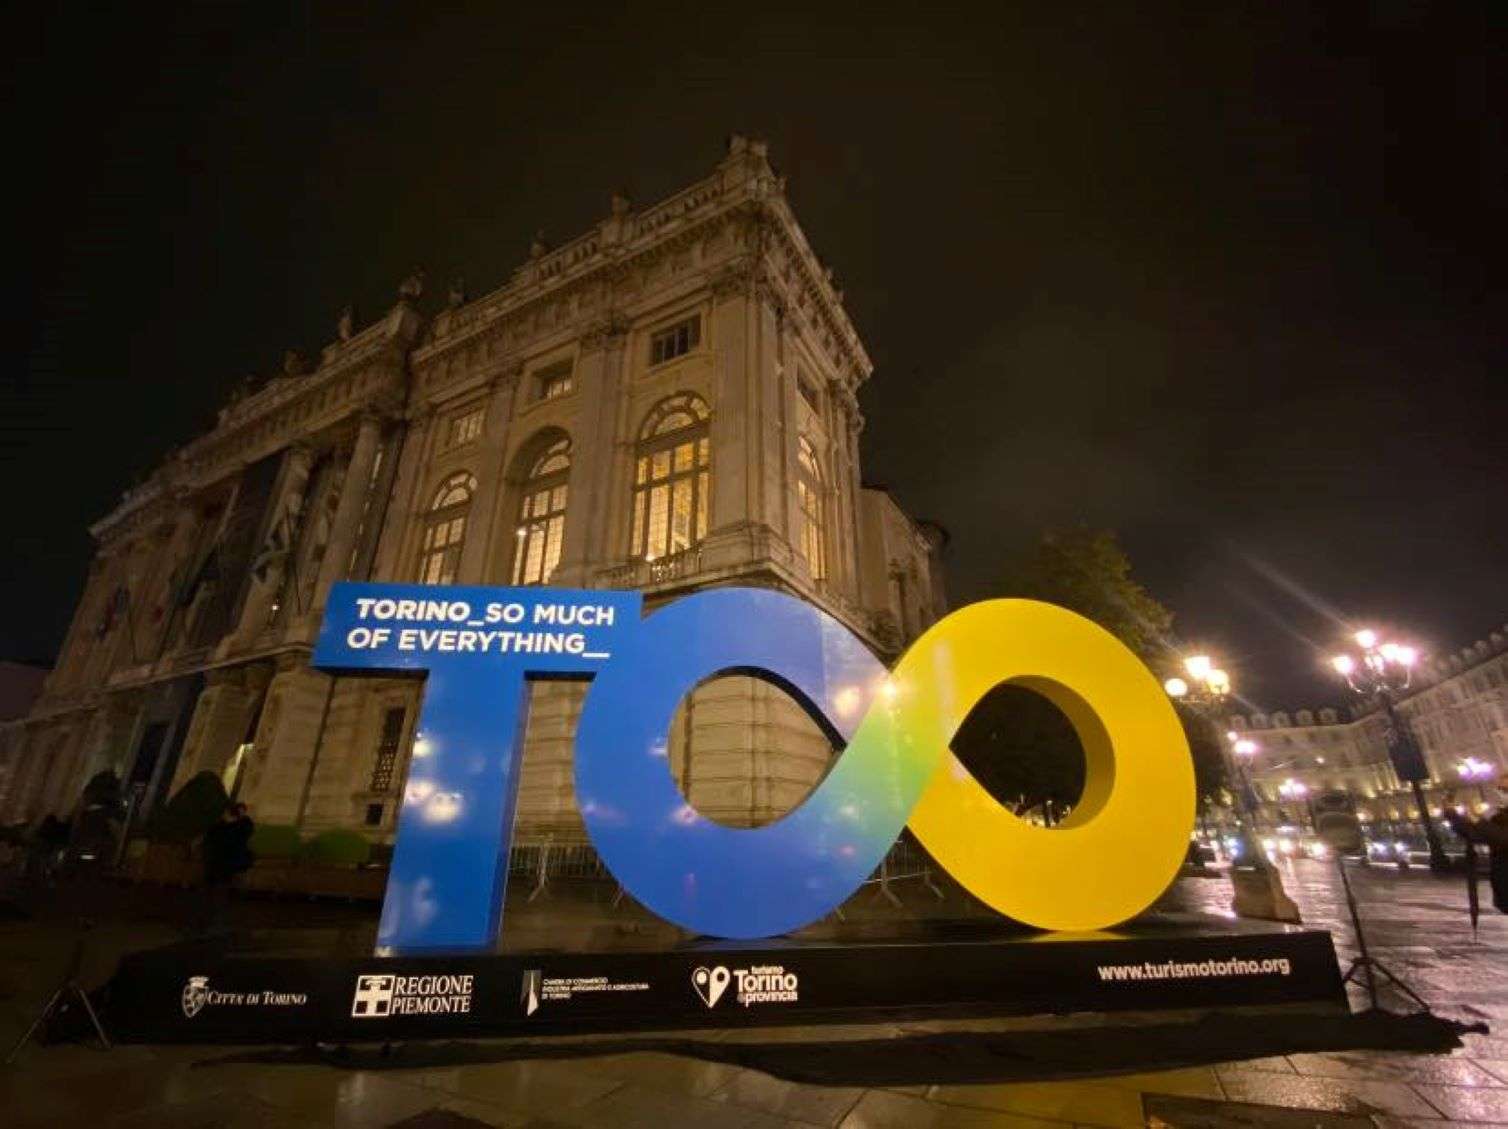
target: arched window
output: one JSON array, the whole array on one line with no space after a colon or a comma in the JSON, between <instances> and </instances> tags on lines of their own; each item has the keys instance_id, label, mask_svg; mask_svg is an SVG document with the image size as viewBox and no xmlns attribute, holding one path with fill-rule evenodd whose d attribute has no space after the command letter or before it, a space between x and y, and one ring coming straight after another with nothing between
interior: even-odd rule
<instances>
[{"instance_id":1,"label":"arched window","mask_svg":"<svg viewBox=\"0 0 1508 1129\"><path fill-rule=\"evenodd\" d=\"M471 501L476 489L476 479L471 474L463 472L451 476L443 482L429 507L422 540L418 574L418 582L428 584L449 584L454 582L457 575Z\"/></svg>"},{"instance_id":2,"label":"arched window","mask_svg":"<svg viewBox=\"0 0 1508 1129\"><path fill-rule=\"evenodd\" d=\"M514 585L547 584L558 563L561 554L571 458L571 446L569 437L562 436L542 450L531 462L525 480L522 484L512 579Z\"/></svg>"},{"instance_id":3,"label":"arched window","mask_svg":"<svg viewBox=\"0 0 1508 1129\"><path fill-rule=\"evenodd\" d=\"M705 403L693 394L680 394L661 402L649 414L642 428L636 448L631 548L631 555L651 560L687 549L702 540L706 533L710 488L709 414Z\"/></svg>"},{"instance_id":4,"label":"arched window","mask_svg":"<svg viewBox=\"0 0 1508 1129\"><path fill-rule=\"evenodd\" d=\"M797 490L800 509L800 547L807 560L813 579L822 580L826 578L824 504L824 496L820 466L813 445L804 437L800 437L798 448Z\"/></svg>"}]
</instances>

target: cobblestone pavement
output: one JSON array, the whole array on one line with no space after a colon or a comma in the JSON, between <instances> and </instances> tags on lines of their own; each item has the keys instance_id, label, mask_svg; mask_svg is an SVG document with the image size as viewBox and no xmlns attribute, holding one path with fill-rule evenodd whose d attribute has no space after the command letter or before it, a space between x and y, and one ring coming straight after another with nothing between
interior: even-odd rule
<instances>
[{"instance_id":1,"label":"cobblestone pavement","mask_svg":"<svg viewBox=\"0 0 1508 1129\"><path fill-rule=\"evenodd\" d=\"M599 1056L373 1069L249 1062L225 1048L122 1047L106 1053L79 1046L30 1047L0 1075L0 1123L8 1128L75 1126L97 1129L327 1125L451 1129L480 1126L745 1127L845 1126L849 1129L929 1129L1085 1125L1443 1126L1508 1122L1508 919L1486 907L1478 938L1471 936L1461 879L1377 869L1353 871L1372 949L1445 1015L1485 1021L1495 1033L1466 1036L1464 1047L1447 1056L1364 1052L1293 1055L1195 1068L1074 1080L871 1088L795 1084L738 1066L652 1052L623 1051ZM61 927L36 921L0 924L0 1038L8 1044L51 985L68 937ZM1354 945L1333 867L1305 861L1285 866L1285 882L1311 924L1332 929L1344 963ZM1022 1020L978 1020L695 1034L697 1038L781 1040L867 1039L927 1031L1021 1029ZM95 948L102 953L168 941L174 933L161 921L101 922ZM1171 907L1221 912L1229 898L1224 879L1183 879L1164 903ZM310 909L311 926L354 929L339 912Z\"/></svg>"}]
</instances>

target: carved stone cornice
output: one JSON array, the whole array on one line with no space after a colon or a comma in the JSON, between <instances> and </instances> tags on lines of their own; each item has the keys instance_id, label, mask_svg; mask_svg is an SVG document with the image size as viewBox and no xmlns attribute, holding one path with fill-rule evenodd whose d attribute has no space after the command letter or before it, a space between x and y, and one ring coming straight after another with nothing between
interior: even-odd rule
<instances>
[{"instance_id":1,"label":"carved stone cornice","mask_svg":"<svg viewBox=\"0 0 1508 1129\"><path fill-rule=\"evenodd\" d=\"M582 354L593 353L605 350L623 347L628 331L627 323L617 316L611 316L596 322L587 328L580 338L580 349Z\"/></svg>"}]
</instances>

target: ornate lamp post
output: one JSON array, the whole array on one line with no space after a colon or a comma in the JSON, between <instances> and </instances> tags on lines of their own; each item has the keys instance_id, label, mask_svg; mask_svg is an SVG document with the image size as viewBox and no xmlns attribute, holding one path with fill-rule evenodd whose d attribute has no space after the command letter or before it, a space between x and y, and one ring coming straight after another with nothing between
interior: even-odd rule
<instances>
[{"instance_id":1,"label":"ornate lamp post","mask_svg":"<svg viewBox=\"0 0 1508 1129\"><path fill-rule=\"evenodd\" d=\"M1478 792L1479 800L1482 804L1486 804L1486 795L1483 787L1486 780L1490 779L1496 775L1497 771L1494 766L1475 757L1468 756L1457 765L1457 771L1463 782L1475 785Z\"/></svg>"},{"instance_id":2,"label":"ornate lamp post","mask_svg":"<svg viewBox=\"0 0 1508 1129\"><path fill-rule=\"evenodd\" d=\"M1240 853L1229 869L1234 891L1233 909L1240 916L1291 922L1300 922L1298 909L1283 889L1279 872L1270 863L1255 836L1252 795L1243 762L1259 752L1256 742L1229 733L1225 742L1220 742L1238 818ZM1208 724L1231 693L1230 676L1207 655L1196 655L1184 659L1185 677L1170 677L1163 686L1169 696L1193 709Z\"/></svg>"},{"instance_id":3,"label":"ornate lamp post","mask_svg":"<svg viewBox=\"0 0 1508 1129\"><path fill-rule=\"evenodd\" d=\"M1418 655L1416 648L1381 639L1372 629L1362 629L1352 636L1360 654L1342 653L1332 658L1331 666L1363 700L1374 702L1382 709L1386 723L1386 739L1390 760L1399 779L1411 787L1428 846L1431 870L1440 873L1451 869L1429 810L1421 783L1429 779L1429 770L1406 720L1399 715L1395 706L1395 695L1409 688Z\"/></svg>"},{"instance_id":4,"label":"ornate lamp post","mask_svg":"<svg viewBox=\"0 0 1508 1129\"><path fill-rule=\"evenodd\" d=\"M1286 799L1292 801L1297 805L1303 805L1307 804L1308 787L1302 782L1289 777L1279 785L1279 794ZM1301 806L1300 811L1299 825L1302 830L1304 822L1303 810Z\"/></svg>"}]
</instances>

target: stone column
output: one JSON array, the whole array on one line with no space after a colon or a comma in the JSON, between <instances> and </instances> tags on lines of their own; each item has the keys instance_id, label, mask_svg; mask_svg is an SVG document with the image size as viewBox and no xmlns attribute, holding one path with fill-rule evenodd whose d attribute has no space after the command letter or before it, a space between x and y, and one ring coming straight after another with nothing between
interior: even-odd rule
<instances>
[{"instance_id":1,"label":"stone column","mask_svg":"<svg viewBox=\"0 0 1508 1129\"><path fill-rule=\"evenodd\" d=\"M860 597L857 523L857 485L859 474L853 442L856 406L849 403L851 396L839 381L834 381L830 387L833 481L833 524L838 553L842 559L842 588L850 599L857 601Z\"/></svg>"},{"instance_id":2,"label":"stone column","mask_svg":"<svg viewBox=\"0 0 1508 1129\"><path fill-rule=\"evenodd\" d=\"M758 420L759 406L756 383L750 373L749 287L741 276L731 275L714 282L712 315L715 346L714 386L716 391L711 424L712 493L709 532L738 527L757 520L760 509Z\"/></svg>"},{"instance_id":3,"label":"stone column","mask_svg":"<svg viewBox=\"0 0 1508 1129\"><path fill-rule=\"evenodd\" d=\"M621 326L607 321L590 329L583 337L576 372L581 406L576 433L572 437L572 460L570 488L561 559L552 583L565 585L588 584L594 567L605 562L609 524L614 506L625 504L613 496L625 335Z\"/></svg>"},{"instance_id":4,"label":"stone column","mask_svg":"<svg viewBox=\"0 0 1508 1129\"><path fill-rule=\"evenodd\" d=\"M497 510L502 495L506 470L504 460L512 412L513 393L520 367L515 367L491 380L477 469L478 486L469 512L466 535L458 570L458 582L466 584L501 582L500 577L488 577L487 563L500 548L500 540L505 532L511 537L511 523L500 519Z\"/></svg>"},{"instance_id":5,"label":"stone column","mask_svg":"<svg viewBox=\"0 0 1508 1129\"><path fill-rule=\"evenodd\" d=\"M307 445L300 443L290 447L286 455L276 502L271 512L272 519L261 543L253 548L253 562L281 523L286 546L286 557L269 566L264 580L258 581L254 575L236 632L236 646L248 646L267 628L273 602L279 597L288 573L287 562L297 551L297 534L300 523L291 519L293 514L302 515L313 453Z\"/></svg>"},{"instance_id":6,"label":"stone column","mask_svg":"<svg viewBox=\"0 0 1508 1129\"><path fill-rule=\"evenodd\" d=\"M330 536L321 562L311 603L311 623L318 624L330 586L347 574L379 445L381 422L375 415L364 414L360 421L352 455L348 464L340 498L332 523Z\"/></svg>"},{"instance_id":7,"label":"stone column","mask_svg":"<svg viewBox=\"0 0 1508 1129\"><path fill-rule=\"evenodd\" d=\"M392 487L388 516L376 550L371 574L374 580L401 581L412 580L411 563L406 564L401 557L412 518L417 509L416 494L424 486L423 471L427 465L436 415L432 405L419 409L409 424Z\"/></svg>"},{"instance_id":8,"label":"stone column","mask_svg":"<svg viewBox=\"0 0 1508 1129\"><path fill-rule=\"evenodd\" d=\"M198 698L168 794L173 794L189 779L203 771L221 772L239 746L245 739L255 701L256 689L249 687L246 668L222 668L208 672L206 686Z\"/></svg>"}]
</instances>

